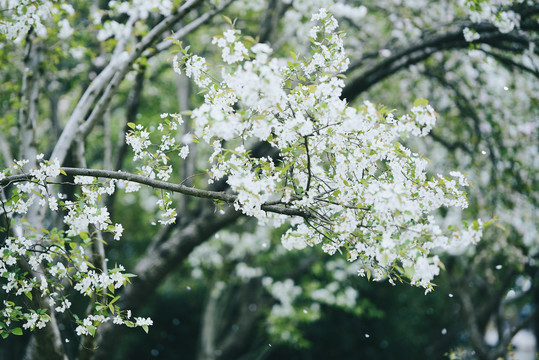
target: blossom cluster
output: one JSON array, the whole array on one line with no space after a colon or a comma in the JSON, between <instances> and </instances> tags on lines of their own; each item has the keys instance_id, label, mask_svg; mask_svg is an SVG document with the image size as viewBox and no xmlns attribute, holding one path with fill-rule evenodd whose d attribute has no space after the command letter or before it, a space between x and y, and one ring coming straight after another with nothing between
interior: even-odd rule
<instances>
[{"instance_id":1,"label":"blossom cluster","mask_svg":"<svg viewBox=\"0 0 539 360\"><path fill-rule=\"evenodd\" d=\"M440 261L431 251L450 248L454 242L469 244L477 242L481 233L482 223L460 230L451 228L443 231L430 214L442 207L467 207L466 193L460 187L469 185L461 174L427 176L427 160L405 147L401 142L411 136L418 137L425 136L435 124L437 114L426 100L418 99L408 113L399 116L383 107L379 107L367 101L358 108L351 107L340 97L344 84L340 74L347 69L348 62L343 45L344 34L337 32L337 20L322 8L312 19L316 23L310 33L314 51L311 57L289 61L272 58L272 49L263 44L257 44L248 49L241 41L239 30L227 30L216 42L223 52L223 59L231 65L222 68L222 82L214 81L207 87L203 104L192 111L195 135L213 148L208 171L211 182L224 178L237 196L236 208L263 221L272 218L261 207L269 201L305 211L305 217L291 221L293 226L282 238L283 245L288 249L319 245L327 254L346 253L348 259L362 264L361 274L378 279L386 277L406 278L413 284L431 290L431 280L439 273ZM259 141L268 142L274 150L262 156L253 157L247 147ZM242 55L229 59L232 47L242 49Z\"/></svg>"},{"instance_id":2,"label":"blossom cluster","mask_svg":"<svg viewBox=\"0 0 539 360\"><path fill-rule=\"evenodd\" d=\"M130 145L134 153L134 160L140 160L143 164L139 169L139 174L150 178L165 181L169 180L173 172L173 167L169 160L171 155L175 154L184 160L189 154L189 148L188 144L179 143L174 136L183 123L183 119L181 115L164 113L161 116L162 122L158 125L156 133L151 131L140 124L129 123L132 130L127 134L126 139L127 144ZM160 198L157 203L158 207L161 211L159 222L164 225L174 223L176 218L177 213L173 206L172 198L170 193L166 191L159 191ZM155 144L149 139L152 134L159 135L159 140Z\"/></svg>"},{"instance_id":3,"label":"blossom cluster","mask_svg":"<svg viewBox=\"0 0 539 360\"><path fill-rule=\"evenodd\" d=\"M2 10L0 17L0 34L3 34L8 40L19 41L27 35L30 31L34 31L37 36L42 37L46 37L52 27L50 20L59 15L64 15L65 17L58 21L57 37L61 39L65 39L71 36L74 31L67 17L73 16L75 12L72 5L60 0L42 0L38 1L26 0L0 0L0 7Z\"/></svg>"},{"instance_id":4,"label":"blossom cluster","mask_svg":"<svg viewBox=\"0 0 539 360\"><path fill-rule=\"evenodd\" d=\"M220 36L217 36L212 40L212 44L217 44L218 47L222 48L222 57L223 61L229 64L233 64L241 61L247 56L248 52L246 46L241 42L237 41L238 30L230 29L226 31Z\"/></svg>"},{"instance_id":5,"label":"blossom cluster","mask_svg":"<svg viewBox=\"0 0 539 360\"><path fill-rule=\"evenodd\" d=\"M43 22L52 16L55 0L51 1L50 0L42 1L37 5L35 1L27 0L2 0L0 3L0 8L9 10L12 14L10 20L0 19L0 34L4 34L8 39L12 40L16 39L20 36L24 36L34 26L36 33L40 36L46 36L47 30Z\"/></svg>"},{"instance_id":6,"label":"blossom cluster","mask_svg":"<svg viewBox=\"0 0 539 360\"><path fill-rule=\"evenodd\" d=\"M500 32L507 33L520 27L520 16L512 10L507 9L508 5L523 3L526 0L492 0L488 1L480 0L465 0L465 7L468 10L471 21L475 23L485 22L491 22L497 27ZM480 35L467 28L465 28L463 32L465 39L470 42L479 39Z\"/></svg>"},{"instance_id":7,"label":"blossom cluster","mask_svg":"<svg viewBox=\"0 0 539 360\"><path fill-rule=\"evenodd\" d=\"M214 290L218 288L221 293L227 288L243 284L249 284L253 281L260 282L271 297L275 299L275 304L272 304L266 327L270 336L276 340L296 343L305 341L298 329L299 323L316 321L320 316L321 304L337 307L350 312L361 312L361 306L357 291L347 284L349 279L357 280L357 266L348 263L342 258L334 258L320 266L315 279L310 279L308 284L297 284L290 278L282 278L282 267L290 266L287 261L297 262L294 254L271 242L273 228L268 226L256 226L254 233L248 232L239 233L225 230L218 233L208 241L196 247L187 259L193 268L192 275L195 279L203 278L215 284ZM226 271L231 265L235 267L231 271ZM301 270L293 275L296 279Z\"/></svg>"},{"instance_id":8,"label":"blossom cluster","mask_svg":"<svg viewBox=\"0 0 539 360\"><path fill-rule=\"evenodd\" d=\"M270 245L268 240L261 241L261 239L266 239L270 236L269 232L270 228L260 226L255 233L246 233L240 234L224 231L217 234L210 240L196 247L187 259L193 268L192 275L196 278L201 278L204 273L221 272L223 267L227 264L231 263L235 263L235 269L233 273L242 281L246 281L253 278L262 276L265 272L262 267L256 266L250 263L247 259L253 259L255 256L267 253L270 249Z\"/></svg>"}]
</instances>

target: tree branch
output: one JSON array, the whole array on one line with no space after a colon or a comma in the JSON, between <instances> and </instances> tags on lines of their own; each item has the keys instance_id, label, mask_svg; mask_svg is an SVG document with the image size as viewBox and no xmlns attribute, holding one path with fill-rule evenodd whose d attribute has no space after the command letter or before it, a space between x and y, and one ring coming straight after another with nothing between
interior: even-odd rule
<instances>
[{"instance_id":1,"label":"tree branch","mask_svg":"<svg viewBox=\"0 0 539 360\"><path fill-rule=\"evenodd\" d=\"M489 349L484 340L483 335L482 329L480 329L478 325L478 321L476 317L476 309L474 308L470 294L463 288L459 293L462 306L463 306L463 312L468 329L470 333L470 339L472 344L474 348L477 352L480 359L487 359L489 353Z\"/></svg>"},{"instance_id":2,"label":"tree branch","mask_svg":"<svg viewBox=\"0 0 539 360\"><path fill-rule=\"evenodd\" d=\"M311 171L311 163L308 145L308 138L306 135L304 138L304 142L307 159L307 166L308 176L306 188L306 192L308 192L310 188L311 180L312 176Z\"/></svg>"},{"instance_id":3,"label":"tree branch","mask_svg":"<svg viewBox=\"0 0 539 360\"><path fill-rule=\"evenodd\" d=\"M165 231L154 238L143 257L139 261L132 272L138 276L133 279L133 284L128 286L119 294L121 297L117 304L122 308L136 311L154 294L156 289L171 271L177 268L189 255L195 247L206 241L217 232L235 222L235 221L243 215L232 208L225 209L224 213L215 213L212 208L207 206L197 213L191 212L182 217L174 227L175 231ZM96 353L96 359L109 359L114 348L117 344L117 335L125 329L108 322L101 325L98 334L98 349Z\"/></svg>"},{"instance_id":4,"label":"tree branch","mask_svg":"<svg viewBox=\"0 0 539 360\"><path fill-rule=\"evenodd\" d=\"M226 203L234 203L238 197L232 194L224 192L198 189L180 184L175 184L149 178L141 175L133 174L121 171L115 172L115 171L92 169L65 167L61 169L68 175L75 176L86 176L122 180L133 182L149 186L155 188L200 198L222 201ZM305 218L311 217L310 213L300 209L290 208L280 206L272 204L262 204L261 209L268 212L292 216L299 216ZM0 181L2 187L18 182L29 181L35 180L33 176L29 174L21 174L6 177Z\"/></svg>"},{"instance_id":5,"label":"tree branch","mask_svg":"<svg viewBox=\"0 0 539 360\"><path fill-rule=\"evenodd\" d=\"M204 14L199 17L183 27L177 32L173 35L172 39L168 39L163 41L159 43L155 46L155 50L147 56L150 57L170 48L173 44L175 40L180 40L188 34L195 30L202 25L208 22L211 18L225 9L236 0L228 0L218 6L213 7L211 10L204 12Z\"/></svg>"},{"instance_id":6,"label":"tree branch","mask_svg":"<svg viewBox=\"0 0 539 360\"><path fill-rule=\"evenodd\" d=\"M19 156L28 160L31 162L26 166L31 167L35 166L37 151L37 136L36 136L38 117L39 85L40 66L42 54L42 46L36 38L34 31L30 31L27 36L24 60L24 68L21 89L19 116L18 120L20 144Z\"/></svg>"},{"instance_id":7,"label":"tree branch","mask_svg":"<svg viewBox=\"0 0 539 360\"><path fill-rule=\"evenodd\" d=\"M0 133L0 152L3 159L4 165L5 167L9 167L13 161L13 157L11 153L10 147L9 147L7 139L5 138L3 133Z\"/></svg>"},{"instance_id":8,"label":"tree branch","mask_svg":"<svg viewBox=\"0 0 539 360\"><path fill-rule=\"evenodd\" d=\"M58 159L61 165L62 164L72 143L79 131L79 127L98 95L105 86L109 84L110 79L119 74L118 78L114 81L113 87L117 90L119 84L123 79L133 64L151 44L155 42L164 32L202 2L202 0L188 0L174 13L166 17L135 45L125 61L119 61L115 59L94 79L77 104L52 153L50 159ZM103 98L104 94L99 101L99 105L94 108L93 112L97 115L105 110L100 107L106 107L111 99ZM124 51L119 48L120 40L113 54L118 54ZM110 97L114 95L116 91L108 91L105 96ZM90 119L94 122L94 116ZM84 128L85 133L88 130Z\"/></svg>"},{"instance_id":9,"label":"tree branch","mask_svg":"<svg viewBox=\"0 0 539 360\"><path fill-rule=\"evenodd\" d=\"M29 160L28 168L35 167L38 143L37 134L40 67L43 47L36 38L35 31L30 31L27 35L21 93L21 102L19 114L19 119L20 156ZM49 312L50 320L43 329L36 329L26 350L25 359L32 359L45 358L53 360L67 360L60 333L54 312L54 308L42 297L40 291L32 289L33 298L32 303L36 309L45 309ZM28 212L27 218L30 224L37 227L41 223L39 208L33 205ZM25 270L37 279L41 271L35 271L27 264L22 263Z\"/></svg>"},{"instance_id":10,"label":"tree branch","mask_svg":"<svg viewBox=\"0 0 539 360\"><path fill-rule=\"evenodd\" d=\"M471 44L487 44L495 48L499 48L503 47L505 40L513 45L512 52L521 52L528 48L530 40L523 35L515 31L511 33L501 33L494 25L487 23L476 24L471 22L467 22L458 26L457 30L440 35L434 35L418 43L409 46L403 49L397 49L392 53L395 54L365 70L356 78L345 87L341 97L351 102L360 94L381 81L395 73L414 64L416 64L428 58L435 53L448 50L468 48L471 43L466 41L463 35L463 29L467 27L476 31L481 37ZM539 6L532 7L525 16L530 16L539 12ZM349 67L349 72L357 68L364 62L361 58L359 61Z\"/></svg>"},{"instance_id":11,"label":"tree branch","mask_svg":"<svg viewBox=\"0 0 539 360\"><path fill-rule=\"evenodd\" d=\"M537 78L539 78L539 69L535 69L528 67L521 63L519 63L508 57L483 49L481 49L481 51L497 60L508 68L516 68L526 72L528 72Z\"/></svg>"}]
</instances>

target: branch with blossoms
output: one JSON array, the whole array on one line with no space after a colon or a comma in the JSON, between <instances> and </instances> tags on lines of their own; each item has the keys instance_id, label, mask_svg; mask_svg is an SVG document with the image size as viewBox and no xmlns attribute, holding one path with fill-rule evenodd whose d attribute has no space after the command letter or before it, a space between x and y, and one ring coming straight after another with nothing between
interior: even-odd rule
<instances>
[{"instance_id":1,"label":"branch with blossoms","mask_svg":"<svg viewBox=\"0 0 539 360\"><path fill-rule=\"evenodd\" d=\"M135 183L149 186L155 189L159 189L190 196L218 201L231 204L236 202L238 199L237 195L232 194L222 191L217 191L205 190L178 184L171 183L154 179L144 176L121 171L113 171L83 168L63 167L59 170L61 174L73 176L82 176L94 178L101 178L127 181L131 183ZM303 211L299 209L284 207L280 205L287 205L277 201L269 201L261 205L262 210L272 213L307 218L312 216L307 211ZM13 184L30 181L39 184L38 180L34 174L18 174L16 175L7 176L0 180L0 186L3 188ZM53 184L56 183L52 180L46 184Z\"/></svg>"},{"instance_id":2,"label":"branch with blossoms","mask_svg":"<svg viewBox=\"0 0 539 360\"><path fill-rule=\"evenodd\" d=\"M273 50L264 44L252 44L234 27L214 38L213 43L221 48L223 61L227 64L221 70L221 80L209 75L210 70L204 58L182 49L183 59L177 56L173 61L174 70L180 74L183 70L204 92L204 104L190 112L197 142L211 146L209 181L225 180L235 195L235 206L246 214L264 221L273 221L261 207L268 201L278 201L307 212L311 216L291 220L292 227L282 238L283 245L288 249L319 245L329 254L344 252L350 261L358 261L364 265L364 274L380 279L396 274L410 280L412 284L431 289L430 281L439 273L439 258L429 255L434 250L478 241L483 225L480 219L460 230L451 226L445 233L436 223L430 213L443 206L467 207L465 193L459 187L469 185L463 174L451 172L449 177L439 175L428 179L426 172L427 161L403 146L398 140L413 136L426 136L436 121L436 113L426 100L418 99L409 113L397 117L394 112L367 102L356 110L341 99L344 84L341 78L349 63L343 47L344 34L337 32L337 21L323 9L311 19L319 23L311 28L310 39L314 49L312 56L301 59L294 54L293 62L272 57ZM165 149L149 152L149 132L141 127L133 132L135 153L141 158L159 158ZM246 147L260 141L270 144L279 154L278 158L252 156Z\"/></svg>"},{"instance_id":3,"label":"branch with blossoms","mask_svg":"<svg viewBox=\"0 0 539 360\"><path fill-rule=\"evenodd\" d=\"M183 56L173 59L174 72L183 72L205 91L204 102L191 112L194 139L201 150L207 152L209 183L224 181L230 188L226 191L211 191L172 182L174 158L180 163L189 156L189 146L178 144L179 127L184 122L180 114L163 114L155 129L130 123L126 141L133 150L135 160L141 163L138 174L83 168L61 167L54 154L64 154L71 141L61 137L50 161L40 156L36 159L40 167L28 170L26 161L15 161L14 166L0 173L0 186L12 194L5 203L3 216L16 226L0 250L0 271L5 291L17 297L37 293L50 302L52 310L23 308L24 302L4 301L1 336L23 332L16 323L27 329L45 326L53 312L63 312L70 308L66 290L72 289L93 300L84 319L75 317L77 335L93 337L98 326L107 321L132 327L140 326L147 331L152 320L131 317L130 311L118 307L116 290L128 284L130 275L119 265L109 270L94 263L88 254L106 231L119 241L124 227L111 221L108 209L100 204L102 197L113 193L121 181L129 193L145 185L159 191L160 224L172 224L177 217L172 194L176 193L233 204L235 209L262 222L278 226L286 222L290 228L281 238L283 246L289 250L317 246L330 255L341 253L361 267L359 274L371 278L409 281L413 285L432 290L432 281L442 266L437 254L441 250L477 243L484 225L480 220L442 230L431 213L443 207L467 207L466 193L461 189L469 184L460 172L427 177L427 161L400 143L411 136L421 137L427 135L436 122L437 112L423 99L418 99L407 113L397 116L394 111L367 101L358 108L350 107L341 97L344 86L343 75L349 64L336 19L323 8L312 19L315 24L308 35L314 50L310 57L294 56L291 61L274 57L272 48L243 37L238 29L231 28L213 39L225 63L219 76L212 76L206 59L182 49ZM37 205L54 213L62 213L65 230L51 229L38 230L17 220ZM60 174L74 176L74 184L81 188L74 201L52 191ZM50 252L36 253L31 250L37 241L66 249L67 255ZM255 155L247 149L262 142L268 144L278 156ZM26 262L32 271L20 270Z\"/></svg>"},{"instance_id":4,"label":"branch with blossoms","mask_svg":"<svg viewBox=\"0 0 539 360\"><path fill-rule=\"evenodd\" d=\"M38 155L39 168L26 170L27 161L15 161L13 168L0 172L2 193L10 190L11 195L2 204L3 216L10 228L2 229L4 237L0 253L0 277L3 283L2 289L6 294L0 314L0 337L5 338L11 334L20 335L24 329L31 330L43 328L54 319L54 313L69 313L77 325L76 335L94 335L97 327L103 322L111 320L116 324L123 324L130 327L140 326L147 331L152 320L139 318L131 319L130 312L119 308L115 303L120 298L114 293L128 283L133 275L126 273L122 265L117 265L111 269L105 269L94 257L94 247L101 239L100 232L111 232L118 241L123 233L123 225L111 223L107 208L99 206L98 198L105 193L110 194L114 188L97 182L85 182L83 178L74 180L82 187L82 194L75 201L67 200L60 194L53 196L51 179L58 177L61 172L58 162L43 160L43 155ZM37 205L42 209L47 208L52 212L64 211L63 221L68 227L67 231L55 228L36 229L23 218L32 207ZM85 317L80 317L70 311L72 303L70 298L73 291L91 299L91 307ZM7 171L25 173L21 175L5 176ZM35 305L27 305L28 300Z\"/></svg>"}]
</instances>

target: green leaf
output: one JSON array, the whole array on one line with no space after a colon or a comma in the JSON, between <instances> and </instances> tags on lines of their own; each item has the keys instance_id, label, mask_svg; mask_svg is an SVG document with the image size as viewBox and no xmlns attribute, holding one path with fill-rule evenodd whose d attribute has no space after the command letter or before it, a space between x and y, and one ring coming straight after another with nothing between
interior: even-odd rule
<instances>
[{"instance_id":1,"label":"green leaf","mask_svg":"<svg viewBox=\"0 0 539 360\"><path fill-rule=\"evenodd\" d=\"M141 325L141 326L146 333L150 332L149 331L149 329L147 325Z\"/></svg>"},{"instance_id":2,"label":"green leaf","mask_svg":"<svg viewBox=\"0 0 539 360\"><path fill-rule=\"evenodd\" d=\"M95 335L96 328L93 326L91 325L87 327L89 333L93 336Z\"/></svg>"},{"instance_id":3,"label":"green leaf","mask_svg":"<svg viewBox=\"0 0 539 360\"><path fill-rule=\"evenodd\" d=\"M59 170L61 174L64 174L62 175L67 176L66 172L64 170L60 168Z\"/></svg>"},{"instance_id":4,"label":"green leaf","mask_svg":"<svg viewBox=\"0 0 539 360\"><path fill-rule=\"evenodd\" d=\"M29 291L24 293L29 300L32 300L33 299L32 295L33 294Z\"/></svg>"},{"instance_id":5,"label":"green leaf","mask_svg":"<svg viewBox=\"0 0 539 360\"><path fill-rule=\"evenodd\" d=\"M17 335L22 335L23 333L22 329L18 327L19 328L16 328L12 330L12 334Z\"/></svg>"},{"instance_id":6,"label":"green leaf","mask_svg":"<svg viewBox=\"0 0 539 360\"><path fill-rule=\"evenodd\" d=\"M438 261L438 265L444 272L446 269L445 265L442 261Z\"/></svg>"},{"instance_id":7,"label":"green leaf","mask_svg":"<svg viewBox=\"0 0 539 360\"><path fill-rule=\"evenodd\" d=\"M413 107L422 106L426 106L428 104L428 100L423 98L418 98L420 99L416 99L413 104L415 106Z\"/></svg>"},{"instance_id":8,"label":"green leaf","mask_svg":"<svg viewBox=\"0 0 539 360\"><path fill-rule=\"evenodd\" d=\"M109 306L115 303L120 297L121 296L117 296L115 297L109 302Z\"/></svg>"},{"instance_id":9,"label":"green leaf","mask_svg":"<svg viewBox=\"0 0 539 360\"><path fill-rule=\"evenodd\" d=\"M253 44L256 44L257 43L256 38L255 40L252 36L246 35L247 36L243 36L243 40L249 42Z\"/></svg>"}]
</instances>

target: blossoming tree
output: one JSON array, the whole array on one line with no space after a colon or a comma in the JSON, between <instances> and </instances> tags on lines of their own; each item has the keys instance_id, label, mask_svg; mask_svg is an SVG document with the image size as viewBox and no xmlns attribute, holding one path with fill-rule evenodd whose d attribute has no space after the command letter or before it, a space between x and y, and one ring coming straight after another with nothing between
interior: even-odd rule
<instances>
[{"instance_id":1,"label":"blossoming tree","mask_svg":"<svg viewBox=\"0 0 539 360\"><path fill-rule=\"evenodd\" d=\"M25 356L63 359L71 355L69 342L76 339L78 358L107 357L115 327L142 327L147 333L153 321L139 313L142 304L177 263L188 257L195 267L205 264L203 243L222 229L247 216L270 228L285 228L280 241L286 250L320 247L325 254L343 258L357 274L372 279L408 283L432 291L434 278L443 266L440 253L477 244L485 225L478 217L462 222L437 219L436 211L469 207L463 188L471 184L459 171L428 173L428 160L410 147L430 133L439 115L423 97L410 99L409 110L401 112L367 101L353 107L350 102L361 92L408 65L415 64L440 51L510 40L524 53L528 45L513 39L528 27L526 20L538 12L537 5L517 4L510 9L492 7L484 2L470 2L462 9L471 13L471 21L446 34L394 52L382 48L378 55L384 58L346 83L344 73L353 73L371 60L369 54L352 63L345 47L345 36L332 12L363 18L367 8L338 4L328 10L324 2L309 10L309 22L282 30L301 34L286 44L272 40L279 14L296 15L303 2L283 2L265 17L259 39L243 34L242 28L227 17L210 38L212 63L183 44L218 13L248 8L232 1L161 1L156 4L136 1L77 8L61 1L3 2L7 15L0 22L6 42L4 51L17 50L20 79L7 81L4 129L16 131L18 142L3 135L0 139L5 167L0 174L2 190L2 246L0 268L3 293L0 332L3 338L34 331ZM109 265L107 248L128 232L116 207L138 190L153 201L160 230L136 265L129 273L121 264ZM169 48L176 52L168 64L181 82L188 76L200 92L191 104L183 95L182 111L152 114L150 122L136 118L145 74ZM241 261L236 266L237 277L247 279L258 278L278 303L272 312L275 320L290 315L291 300L301 292L291 279L278 281ZM125 82L133 82L123 122L111 115ZM74 76L85 82L81 97L59 99L64 90L80 85L69 77ZM343 288L343 299L332 302L353 309L357 292ZM205 333L204 359L215 357L215 338ZM326 291L310 292L312 300L331 303ZM75 324L73 333L63 337L60 323L67 320ZM93 136L104 137L103 156L95 152ZM492 51L493 57L518 68L518 63ZM51 97L50 110L43 109L43 92ZM54 42L65 44L61 54L54 54ZM279 47L296 46L297 50L285 55ZM73 28L85 29L91 23L91 30L77 34ZM533 66L523 63L524 70L537 73ZM223 284L214 287L217 301ZM89 60L91 65L80 70L83 60ZM47 135L43 127L46 123L53 131ZM205 252L218 251L219 242ZM186 197L212 200L191 202ZM133 151L129 163L126 145ZM327 288L336 295L338 285ZM489 219L493 214L475 212ZM21 97L10 96L15 88ZM244 256L254 251L238 250Z\"/></svg>"}]
</instances>

